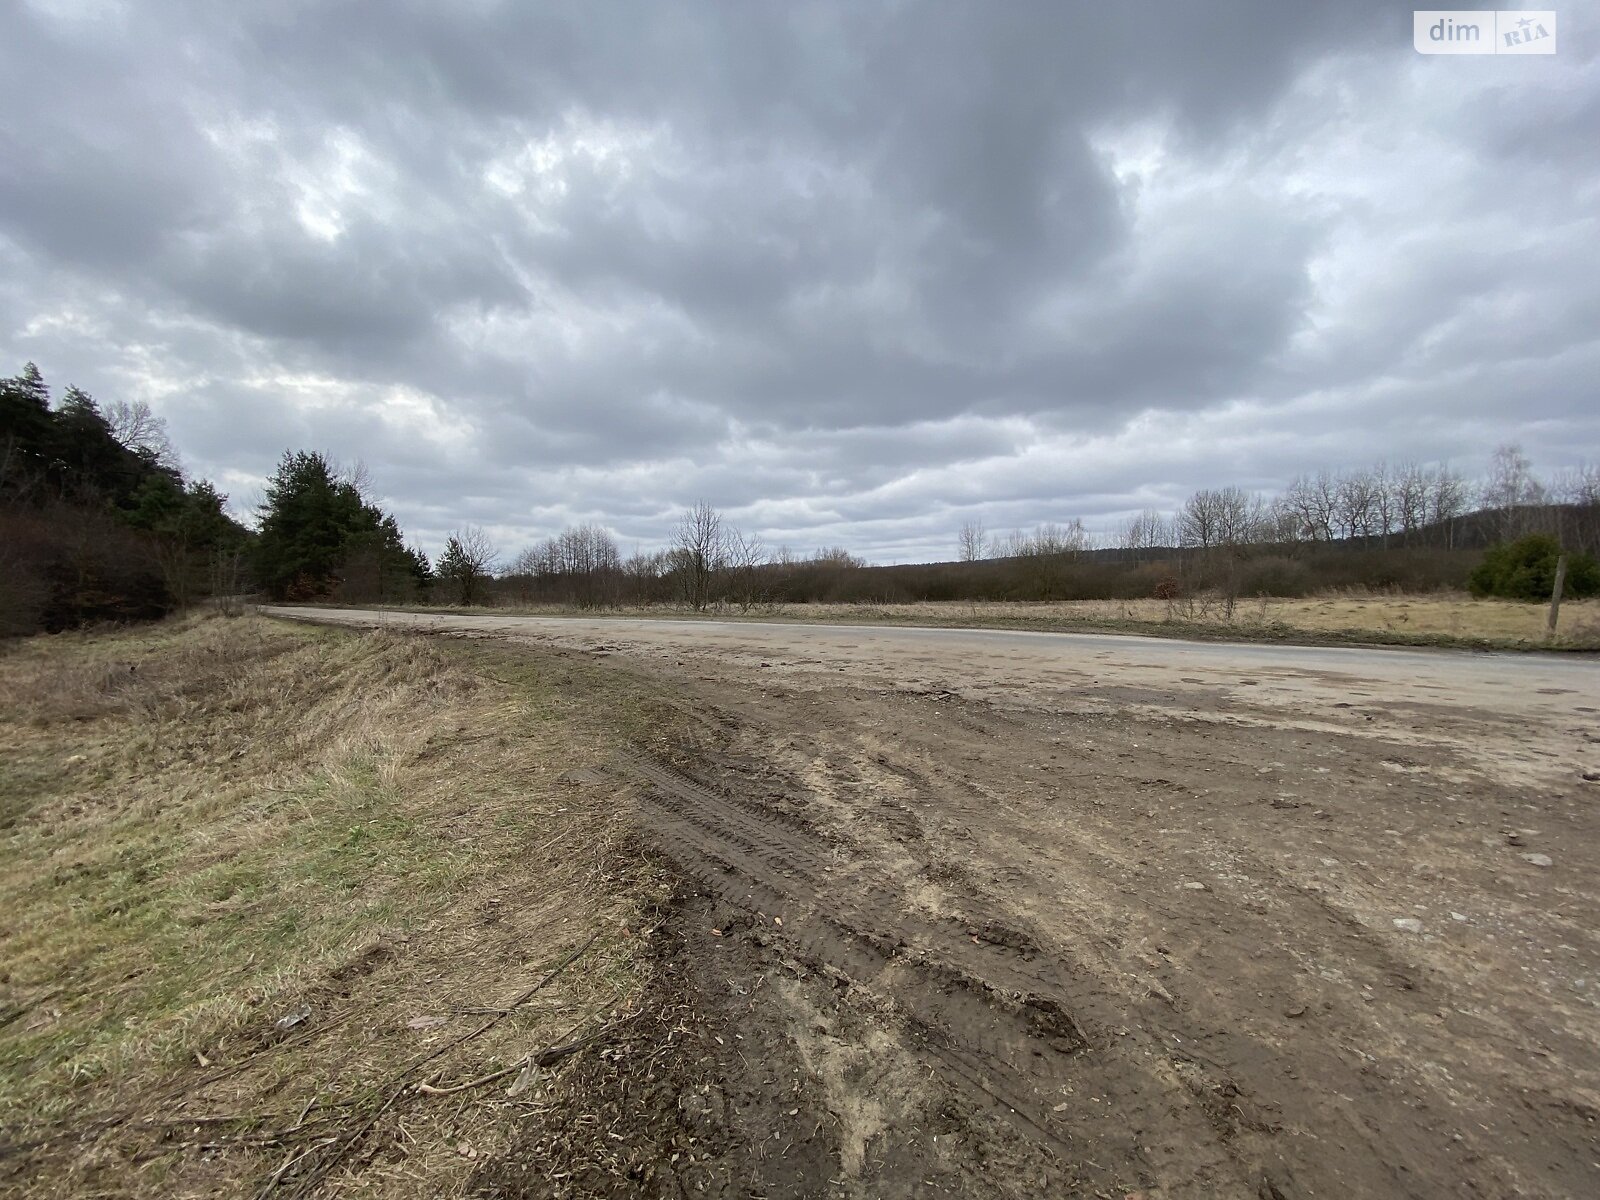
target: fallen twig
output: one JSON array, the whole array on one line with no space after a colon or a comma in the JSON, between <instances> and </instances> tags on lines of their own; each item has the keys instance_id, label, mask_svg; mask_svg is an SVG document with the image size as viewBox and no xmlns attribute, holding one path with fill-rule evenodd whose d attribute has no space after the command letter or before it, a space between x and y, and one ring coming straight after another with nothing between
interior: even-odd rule
<instances>
[{"instance_id":1,"label":"fallen twig","mask_svg":"<svg viewBox=\"0 0 1600 1200\"><path fill-rule=\"evenodd\" d=\"M322 1145L332 1144L330 1141L319 1144L315 1144L297 1154L290 1154L274 1173L263 1190L263 1194L271 1189L285 1174L294 1165L316 1151Z\"/></svg>"},{"instance_id":2,"label":"fallen twig","mask_svg":"<svg viewBox=\"0 0 1600 1200\"><path fill-rule=\"evenodd\" d=\"M465 1083L444 1087L436 1087L426 1083L416 1084L414 1090L419 1093L430 1095L446 1095L467 1091L521 1070L530 1065L542 1068L547 1067L601 1040L606 1035L603 1030L585 1038L523 1057L511 1065Z\"/></svg>"}]
</instances>

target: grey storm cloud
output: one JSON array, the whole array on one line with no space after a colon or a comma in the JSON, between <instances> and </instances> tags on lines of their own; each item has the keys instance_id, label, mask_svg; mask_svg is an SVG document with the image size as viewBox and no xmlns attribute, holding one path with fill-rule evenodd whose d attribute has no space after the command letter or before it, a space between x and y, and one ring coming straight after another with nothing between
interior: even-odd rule
<instances>
[{"instance_id":1,"label":"grey storm cloud","mask_svg":"<svg viewBox=\"0 0 1600 1200\"><path fill-rule=\"evenodd\" d=\"M0 7L0 352L107 398L147 399L165 417L188 464L247 504L284 448L317 447L364 464L403 524L431 549L452 525L481 523L512 548L576 519L605 522L629 545L659 543L683 505L704 496L774 544L842 544L883 561L947 556L962 520L1001 526L1082 516L1093 529L1210 484L1279 487L1298 471L1401 457L1475 465L1500 441L1520 440L1544 466L1563 466L1600 451L1600 274L1593 270L1600 178L1600 64L1581 12L1563 13L1561 53L1539 58L1422 58L1410 48L1411 11L1393 5L949 3L218 3L16 0Z\"/></svg>"}]
</instances>

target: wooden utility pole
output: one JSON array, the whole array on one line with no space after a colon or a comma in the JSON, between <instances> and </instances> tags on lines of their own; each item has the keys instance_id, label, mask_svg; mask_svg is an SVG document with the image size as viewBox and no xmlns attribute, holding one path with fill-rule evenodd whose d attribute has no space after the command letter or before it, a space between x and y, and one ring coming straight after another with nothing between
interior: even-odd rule
<instances>
[{"instance_id":1,"label":"wooden utility pole","mask_svg":"<svg viewBox=\"0 0 1600 1200\"><path fill-rule=\"evenodd\" d=\"M1559 555L1554 580L1547 624L1547 641L1555 637L1560 606L1568 563L1568 556L1564 553Z\"/></svg>"}]
</instances>

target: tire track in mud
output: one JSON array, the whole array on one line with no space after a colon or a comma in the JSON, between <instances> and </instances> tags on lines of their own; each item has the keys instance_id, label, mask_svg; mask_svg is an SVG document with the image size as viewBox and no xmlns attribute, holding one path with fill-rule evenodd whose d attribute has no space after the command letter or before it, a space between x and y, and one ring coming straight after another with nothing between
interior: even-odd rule
<instances>
[{"instance_id":1,"label":"tire track in mud","mask_svg":"<svg viewBox=\"0 0 1600 1200\"><path fill-rule=\"evenodd\" d=\"M1081 922L1047 950L1029 931L1030 918L995 899L1003 876L1024 887L1031 882L1020 866L980 854L981 876L968 868L974 824L1012 826L1056 805L1048 794L1071 768L1071 805L1100 806L1096 791L1121 777L1078 770L1095 748L1074 743L1058 720L1036 732L1011 787L992 787L941 758L954 747L980 747L1019 721L940 705L937 748L921 744L922 727L897 730L923 748L920 755L873 732L849 747L807 735L809 729L840 726L876 731L877 711L797 715L791 710L779 736L766 710L721 695L705 698L700 710L718 710L717 736L692 756L715 782L689 781L667 769L666 774L732 812L742 828L758 835L780 823L798 836L777 864L789 871L800 854L811 853L810 879L821 881L848 934L897 913L930 882L939 892L931 912L919 907L900 923L904 954L948 954L965 976L1017 994L1045 997L1087 1037L1049 1082L1048 1141L1022 1116L1009 1122L1061 1161L1116 1164L1115 1181L1176 1196L1251 1193L1288 1174L1279 1139L1283 1125L1274 1102L1250 1095L1232 1067L1204 1050L1220 1037L1224 1060L1261 1050L1248 1035L1189 1021L1179 980L1164 959L1146 954L1131 967L1117 937L1106 938L1106 912L1080 912ZM796 904L792 893L752 891L749 872L724 862L725 886L714 890L742 907L782 914L789 929L791 911L762 905ZM1106 869L1127 868L1128 858L1097 838L1082 847L1109 856ZM656 795L644 820L653 828L658 804L695 805L696 799ZM1052 913L1069 908L1070 887L1043 900ZM865 991L895 995L901 981L890 976ZM914 1012L900 1011L901 1026L925 1037ZM963 1091L987 1096L981 1085L967 1081ZM874 703L852 691L850 703ZM808 956L827 963L825 950Z\"/></svg>"},{"instance_id":2,"label":"tire track in mud","mask_svg":"<svg viewBox=\"0 0 1600 1200\"><path fill-rule=\"evenodd\" d=\"M777 878L787 882L775 890L792 904L797 901L850 929L892 938L900 953L949 963L965 976L1013 993L1057 991L1059 982L1033 969L1026 955L1000 938L975 940L962 924L951 919L907 914L898 889L856 877L860 869L836 866L827 846L809 826L793 816L716 791L649 760L630 758L623 769L651 789L645 799L659 810L670 812L676 823L692 825L706 841L704 852L735 853L746 861L723 859L744 877L772 889Z\"/></svg>"},{"instance_id":3,"label":"tire track in mud","mask_svg":"<svg viewBox=\"0 0 1600 1200\"><path fill-rule=\"evenodd\" d=\"M816 836L792 818L717 793L650 760L630 755L617 759L616 770L641 785L639 800L653 838L674 863L732 905L783 921L766 928L766 935L786 945L798 960L837 981L862 989L909 1030L917 1047L941 1069L946 1081L1012 1125L1025 1137L1069 1158L1072 1138L1058 1111L1069 1091L1075 1056L1088 1047L1088 1039L1045 979L1012 947L972 939L943 921L905 912L898 892L835 872Z\"/></svg>"},{"instance_id":4,"label":"tire track in mud","mask_svg":"<svg viewBox=\"0 0 1600 1200\"><path fill-rule=\"evenodd\" d=\"M1178 1132L1181 1120L1140 1147L1175 1195L1230 1194L1216 1180L1232 1167L1257 1176L1262 1195L1299 1197L1298 1168L1310 1179L1347 1179L1353 1154L1368 1180L1381 1179L1385 1195L1426 1196L1437 1180L1451 1178L1449 1117L1434 1119L1436 1089L1415 1069L1417 1033L1443 1017L1444 994L1424 967L1409 963L1381 934L1320 891L1305 887L1251 839L1218 837L1208 828L1190 826L1188 846L1215 880L1201 896L1150 888L1142 879L1173 874L1174 858L1142 872L1148 843L1125 819L1144 802L1121 807L1122 825L1108 830L1094 787L1125 796L1140 783L1173 785L1143 764L1129 777L1109 771L1057 773L1045 785L1019 750L1008 788L987 792L970 776L939 765L959 760L960 739L945 720L925 743L916 730L886 753L877 736L856 755L834 751L822 740L793 748L797 758L829 761L846 778L876 772L936 798L932 813L963 818L972 812L972 794L985 796L989 829L1055 860L1039 877L1071 878L1077 866L1103 859L1106 889L1143 884L1142 910L1179 929L1203 914L1223 939L1253 948L1234 970L1234 993L1248 989L1271 1017L1242 1028L1217 1011L1210 980L1140 950L1147 936L1101 938L1102 962L1083 945L1082 932L1107 928L1092 909L1074 913L1070 971L1063 979L1071 1010L1091 1028L1106 1029L1117 1019L1103 1005L1108 993L1082 984L1078 975L1150 982L1167 1009L1142 1012L1133 1039L1101 1047L1108 1062L1142 1043L1150 1053L1128 1073L1150 1070L1170 1093L1186 1093L1210 1127L1210 1137ZM1410 1046L1358 1009L1354 1016L1336 1002L1339 992L1362 991L1392 1021L1413 1021ZM1323 1094L1305 1095L1299 1070L1281 1070L1275 1051L1279 1038L1297 1041L1298 1063L1325 1082ZM1253 762L1238 763L1238 793L1268 803ZM1319 1047L1293 1026L1277 1034L1272 1017L1290 1022L1315 1007ZM1057 741L1053 724L1035 733L1032 757L1047 756ZM1470 1070L1472 1061L1454 1061L1449 1045L1436 1045L1425 1061ZM1128 1087L1130 1121L1140 1120L1139 1103L1156 1089ZM1484 1153L1484 1173L1514 1178L1492 1149ZM1476 1014L1451 1012L1452 1029L1483 1028ZM873 811L892 832L897 820L881 810L899 802L878 797ZM983 882L950 880L956 888L979 896L989 890ZM1343 971L1335 993L1322 986L1329 963ZM1502 1036L1509 1076L1519 1040ZM1174 1148L1212 1172L1188 1174ZM1115 763L1130 756L1114 742L1103 749ZM1338 1137L1307 1138L1305 1130L1333 1128ZM891 759L901 754L919 763L919 772ZM1068 802L1063 811L1052 803L1051 789ZM1060 896L1052 898L1065 916L1068 906ZM1123 1003L1138 992L1122 986Z\"/></svg>"},{"instance_id":5,"label":"tire track in mud","mask_svg":"<svg viewBox=\"0 0 1600 1200\"><path fill-rule=\"evenodd\" d=\"M637 785L643 827L677 866L732 906L765 917L763 936L815 971L851 987L901 1028L911 1048L953 1090L1077 1173L1093 1167L1108 1188L1175 1187L1174 1195L1252 1192L1263 1177L1259 1145L1244 1145L1227 1109L1220 1126L1205 1089L1226 1090L1230 1079L1193 1049L1133 1030L1129 995L1112 991L1089 965L1043 952L1033 937L998 920L982 886L952 867L940 873L969 918L908 910L901 880L862 846L827 834L794 812L706 785L648 758L631 755L614 760L614 771ZM1250 1131L1271 1138L1269 1119ZM916 778L917 791L933 781Z\"/></svg>"}]
</instances>

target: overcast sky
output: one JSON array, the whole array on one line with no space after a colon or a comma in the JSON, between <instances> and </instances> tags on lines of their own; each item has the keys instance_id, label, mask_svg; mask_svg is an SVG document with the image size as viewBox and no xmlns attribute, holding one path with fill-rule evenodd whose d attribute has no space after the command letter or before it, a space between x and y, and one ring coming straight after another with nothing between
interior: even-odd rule
<instances>
[{"instance_id":1,"label":"overcast sky","mask_svg":"<svg viewBox=\"0 0 1600 1200\"><path fill-rule=\"evenodd\" d=\"M1270 491L1301 470L1416 457L1477 471L1497 443L1517 440L1545 470L1600 459L1600 80L1594 0L1563 8L1555 57L1422 57L1412 50L1411 8L1388 3L765 3L598 3L0 0L0 374L34 359L57 389L74 382L102 399L145 399L166 419L186 467L248 503L285 448L318 448L367 466L384 502L430 552L454 525L481 524L509 551L581 519L609 525L627 550L658 543L686 503L704 497L775 546L844 545L879 562L954 557L956 529L974 516L996 529L1081 517L1096 530L1143 506L1171 508L1196 487L1232 483Z\"/></svg>"}]
</instances>

